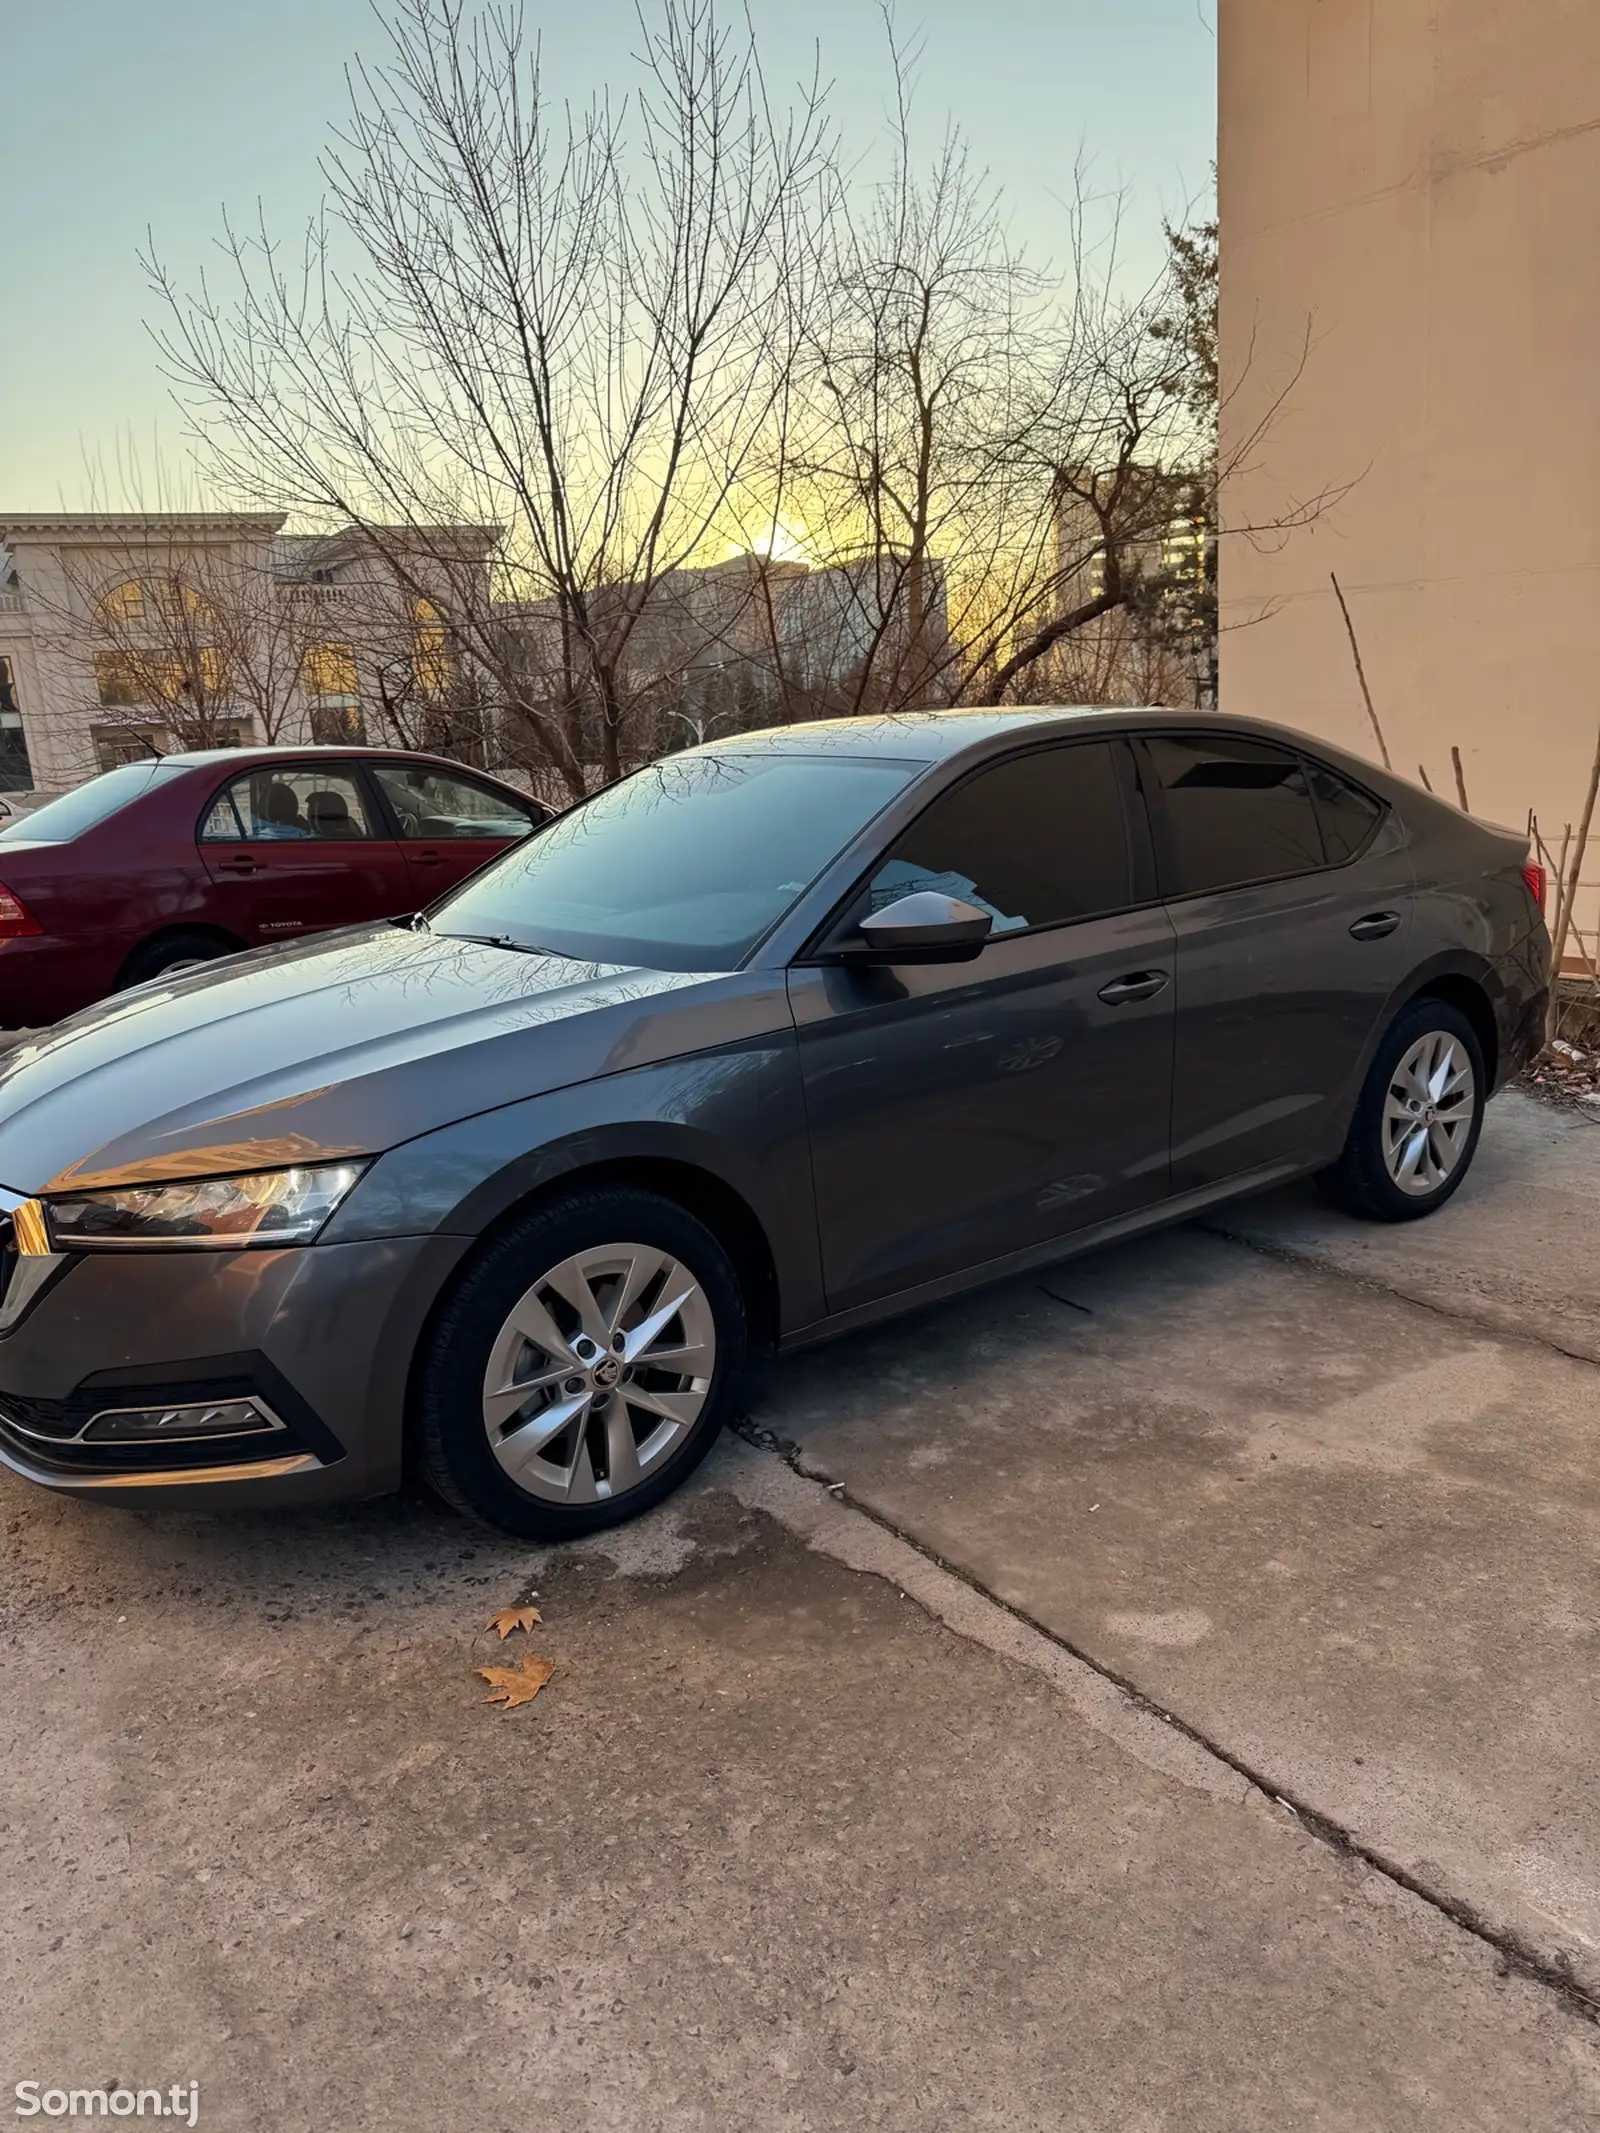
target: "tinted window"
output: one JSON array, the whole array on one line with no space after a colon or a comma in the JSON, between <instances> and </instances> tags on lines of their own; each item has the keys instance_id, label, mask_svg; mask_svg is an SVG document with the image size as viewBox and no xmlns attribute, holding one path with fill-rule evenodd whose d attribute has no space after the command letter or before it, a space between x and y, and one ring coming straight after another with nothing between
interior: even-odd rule
<instances>
[{"instance_id":1,"label":"tinted window","mask_svg":"<svg viewBox=\"0 0 1600 2133\"><path fill-rule=\"evenodd\" d=\"M100 823L150 790L159 780L177 773L166 771L158 760L153 759L112 769L0 830L0 840L67 842Z\"/></svg>"},{"instance_id":2,"label":"tinted window","mask_svg":"<svg viewBox=\"0 0 1600 2133\"><path fill-rule=\"evenodd\" d=\"M1307 773L1317 808L1328 860L1332 864L1341 864L1359 852L1367 843L1384 811L1378 801L1323 765L1308 763Z\"/></svg>"},{"instance_id":3,"label":"tinted window","mask_svg":"<svg viewBox=\"0 0 1600 2133\"><path fill-rule=\"evenodd\" d=\"M996 934L1124 909L1132 900L1124 816L1112 743L1092 743L1027 754L978 773L933 803L896 845L871 880L870 899L875 910L919 889L938 889L990 912Z\"/></svg>"},{"instance_id":4,"label":"tinted window","mask_svg":"<svg viewBox=\"0 0 1600 2133\"><path fill-rule=\"evenodd\" d=\"M396 818L403 838L440 841L455 838L510 838L525 835L536 818L532 809L519 807L505 796L469 780L420 767L377 763L371 767Z\"/></svg>"},{"instance_id":5,"label":"tinted window","mask_svg":"<svg viewBox=\"0 0 1600 2133\"><path fill-rule=\"evenodd\" d=\"M1167 894L1182 894L1286 877L1320 868L1324 862L1317 817L1301 760L1292 752L1259 742L1228 737L1157 737L1145 743L1168 832L1163 887Z\"/></svg>"},{"instance_id":6,"label":"tinted window","mask_svg":"<svg viewBox=\"0 0 1600 2133\"><path fill-rule=\"evenodd\" d=\"M203 841L286 841L366 839L376 834L364 795L354 774L313 767L275 767L254 770L230 781L213 803L200 830Z\"/></svg>"},{"instance_id":7,"label":"tinted window","mask_svg":"<svg viewBox=\"0 0 1600 2133\"><path fill-rule=\"evenodd\" d=\"M733 969L853 837L918 773L919 764L863 758L730 753L665 759L591 798L509 852L430 912L430 923L441 933L497 937L586 959L672 970Z\"/></svg>"}]
</instances>

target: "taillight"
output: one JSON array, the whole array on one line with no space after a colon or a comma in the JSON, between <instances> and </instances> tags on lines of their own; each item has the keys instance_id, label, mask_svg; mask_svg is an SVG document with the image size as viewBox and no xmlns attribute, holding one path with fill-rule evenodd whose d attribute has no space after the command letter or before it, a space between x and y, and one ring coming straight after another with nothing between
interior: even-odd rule
<instances>
[{"instance_id":1,"label":"taillight","mask_svg":"<svg viewBox=\"0 0 1600 2133\"><path fill-rule=\"evenodd\" d=\"M1547 875L1544 866L1536 862L1529 861L1521 867L1521 875L1536 905L1542 913L1545 907L1547 891Z\"/></svg>"},{"instance_id":2,"label":"taillight","mask_svg":"<svg viewBox=\"0 0 1600 2133\"><path fill-rule=\"evenodd\" d=\"M0 883L0 939L38 935L41 929L18 897L8 888Z\"/></svg>"}]
</instances>

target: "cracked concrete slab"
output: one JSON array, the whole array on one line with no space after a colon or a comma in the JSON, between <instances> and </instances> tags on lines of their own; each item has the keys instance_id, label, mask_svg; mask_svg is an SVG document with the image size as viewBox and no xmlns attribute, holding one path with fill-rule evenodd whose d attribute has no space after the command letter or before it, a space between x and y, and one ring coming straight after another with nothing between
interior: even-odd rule
<instances>
[{"instance_id":1,"label":"cracked concrete slab","mask_svg":"<svg viewBox=\"0 0 1600 2133\"><path fill-rule=\"evenodd\" d=\"M755 1410L758 1424L798 1443L804 1463L990 1591L1417 1880L1600 1991L1600 1576L1600 1379L1590 1364L1348 1279L1343 1230L1327 1220L1294 1264L1193 1229L1096 1256L794 1360L775 1376ZM1526 1256L1570 1329L1600 1242L1600 1142L1556 1119L1556 1140L1580 1168L1561 1189L1589 1227L1564 1230L1568 1258ZM1500 1125L1545 1147L1545 1126L1524 1109L1493 1113L1488 1190L1463 1207L1453 1257L1490 1268ZM1412 1245L1446 1264L1428 1223L1374 1235L1360 1268L1369 1283ZM1506 1235L1521 1231L1538 1178L1513 1192ZM1250 1217L1264 1235L1291 1222L1267 1206Z\"/></svg>"},{"instance_id":2,"label":"cracked concrete slab","mask_svg":"<svg viewBox=\"0 0 1600 2133\"><path fill-rule=\"evenodd\" d=\"M279 1519L112 1513L1 1487L6 1698L0 1708L0 2092L18 2079L89 2085L199 2080L202 2124L232 2132L555 2126L563 2133L801 2133L924 2126L948 2133L1271 2133L1309 2124L1337 2133L1563 2133L1600 2122L1600 2030L1382 1874L1335 1852L1040 1635L776 1461L730 1443L688 1493L642 1524L575 1550L537 1553L481 1536L423 1502ZM483 1622L534 1587L545 1616L536 1644L559 1668L539 1702L509 1717L487 1707L471 1669L502 1650Z\"/></svg>"}]
</instances>

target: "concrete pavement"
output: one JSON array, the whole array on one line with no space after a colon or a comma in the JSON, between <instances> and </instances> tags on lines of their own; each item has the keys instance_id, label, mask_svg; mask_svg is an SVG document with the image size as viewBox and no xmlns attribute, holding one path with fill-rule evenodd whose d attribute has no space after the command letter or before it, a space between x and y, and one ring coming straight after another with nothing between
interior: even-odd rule
<instances>
[{"instance_id":1,"label":"concrete pavement","mask_svg":"<svg viewBox=\"0 0 1600 2133\"><path fill-rule=\"evenodd\" d=\"M1227 1212L1228 1236L1188 1229L1082 1261L795 1363L774 1388L761 1419L817 1471L1105 1668L1437 1896L1600 1992L1600 1716L1600 1477L1600 1374L1572 1354L1600 1321L1600 1136L1584 1121L1511 1096L1491 1112L1482 1174L1434 1221L1382 1231L1342 1220L1297 1194Z\"/></svg>"},{"instance_id":2,"label":"concrete pavement","mask_svg":"<svg viewBox=\"0 0 1600 2133\"><path fill-rule=\"evenodd\" d=\"M1491 1106L1478 1156L1463 1188L1443 1211L1421 1223L1384 1227L1332 1216L1307 1186L1228 1209L1208 1219L1206 1227L1375 1284L1522 1341L1530 1338L1600 1363L1600 1108L1559 1108L1513 1091Z\"/></svg>"},{"instance_id":3,"label":"concrete pavement","mask_svg":"<svg viewBox=\"0 0 1600 2133\"><path fill-rule=\"evenodd\" d=\"M1082 1263L782 1366L751 1417L843 1492L735 1441L664 1511L591 1547L545 1555L481 1535L421 1500L280 1520L103 1512L0 1483L0 2110L19 2079L69 2086L201 2081L201 2125L289 2133L386 2127L575 2133L870 2127L1133 2133L1600 2127L1600 2032L1581 2004L1597 1983L1595 1366L1568 1353L1589 1302L1600 1141L1514 1101L1496 1106L1473 1199L1404 1234L1356 1231L1291 1199ZM470 1670L502 1654L483 1619L536 1587L557 1676L531 1709L499 1714ZM1510 1236L1534 1275L1529 1231L1563 1236L1522 1334L1476 1302Z\"/></svg>"},{"instance_id":4,"label":"concrete pavement","mask_svg":"<svg viewBox=\"0 0 1600 2133\"><path fill-rule=\"evenodd\" d=\"M282 1523L156 1520L9 1503L11 1604L3 1744L5 1884L12 1900L0 1947L6 2085L201 2082L202 2125L288 2133L387 2126L465 2129L983 2128L1281 2133L1284 2127L1578 2128L1600 2121L1600 2038L1570 2008L1382 1875L1334 1851L1210 1759L907 1551L912 1599L882 1533L762 1455L732 1443L691 1495L613 1543L535 1563L418 1504ZM533 1708L508 1716L485 1707L469 1669L500 1650L480 1623L536 1576L557 1676Z\"/></svg>"}]
</instances>

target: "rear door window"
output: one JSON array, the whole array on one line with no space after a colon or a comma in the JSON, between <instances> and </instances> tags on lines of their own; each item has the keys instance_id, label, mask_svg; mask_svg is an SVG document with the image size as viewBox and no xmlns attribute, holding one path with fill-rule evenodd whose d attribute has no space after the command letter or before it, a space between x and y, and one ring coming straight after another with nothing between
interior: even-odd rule
<instances>
[{"instance_id":1,"label":"rear door window","mask_svg":"<svg viewBox=\"0 0 1600 2133\"><path fill-rule=\"evenodd\" d=\"M200 829L202 841L294 842L363 840L379 835L358 777L350 770L317 766L275 765L254 770L232 779L215 798Z\"/></svg>"},{"instance_id":2,"label":"rear door window","mask_svg":"<svg viewBox=\"0 0 1600 2133\"><path fill-rule=\"evenodd\" d=\"M1191 736L1147 736L1142 745L1153 788L1151 795L1161 829L1161 865L1163 894L1185 895L1286 878L1320 869L1325 863L1324 846L1306 768L1294 751L1251 739L1208 734Z\"/></svg>"}]
</instances>

